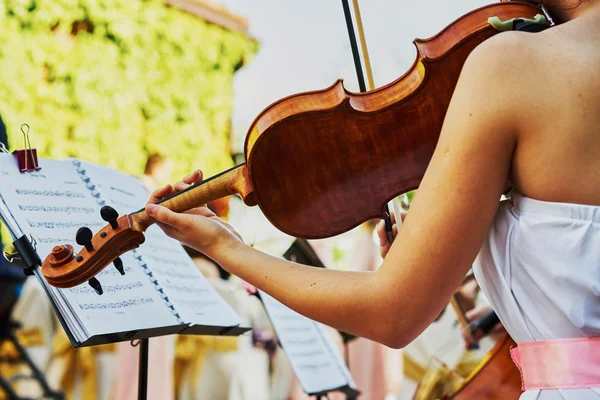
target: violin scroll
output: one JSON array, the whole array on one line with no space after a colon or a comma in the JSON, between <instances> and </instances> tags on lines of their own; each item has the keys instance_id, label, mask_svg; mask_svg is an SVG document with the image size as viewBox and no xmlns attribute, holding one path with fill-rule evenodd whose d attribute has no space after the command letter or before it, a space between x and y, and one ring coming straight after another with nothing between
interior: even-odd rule
<instances>
[{"instance_id":1,"label":"violin scroll","mask_svg":"<svg viewBox=\"0 0 600 400\"><path fill-rule=\"evenodd\" d=\"M131 216L127 215L112 219L116 212L111 207L111 211L106 209L103 216L108 212L111 216L111 222L101 230L93 236L88 228L80 228L77 235L77 243L85 246L76 256L72 245L56 245L42 264L42 272L49 284L61 288L69 288L88 281L93 288L101 295L102 289L100 284L94 276L112 262L117 270L121 275L125 274L122 261L119 256L128 251L138 247L145 241L144 233L134 227Z\"/></svg>"},{"instance_id":2,"label":"violin scroll","mask_svg":"<svg viewBox=\"0 0 600 400\"><path fill-rule=\"evenodd\" d=\"M77 231L76 242L84 248L75 256L73 246L68 244L55 246L42 264L42 273L50 285L61 288L70 288L87 281L98 294L103 294L100 282L94 277L112 262L121 275L125 274L123 263L119 256L128 251L137 248L145 241L144 231L156 221L146 213L144 208L134 213L120 217L116 210L105 205L100 211L101 218L109 223L94 235L88 227L82 227ZM252 185L249 180L247 168L242 164L223 172L162 200L158 203L176 212L182 212L205 204L214 200L236 194L240 195L247 206L256 205Z\"/></svg>"}]
</instances>

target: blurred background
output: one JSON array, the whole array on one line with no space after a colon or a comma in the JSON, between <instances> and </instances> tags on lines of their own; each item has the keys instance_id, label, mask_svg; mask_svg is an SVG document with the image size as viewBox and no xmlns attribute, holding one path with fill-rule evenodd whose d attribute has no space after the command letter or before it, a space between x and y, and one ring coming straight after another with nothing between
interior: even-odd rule
<instances>
[{"instance_id":1,"label":"blurred background","mask_svg":"<svg viewBox=\"0 0 600 400\"><path fill-rule=\"evenodd\" d=\"M59 159L74 157L115 168L141 178L148 190L179 179L194 169L202 169L208 177L244 160L243 145L248 127L260 111L278 99L301 91L324 89L341 77L347 90L359 91L341 2L337 0L4 0L0 1L0 127L0 139L11 150L23 147L22 123L31 126L30 139L40 157ZM259 332L267 332L264 340L241 338L239 343L220 345L207 341L177 342L177 358L164 374L176 373L173 399L304 399L282 352L265 351L272 330L261 307L248 297L237 297L236 309ZM440 359L465 377L494 343L484 343L478 353L466 356L455 316L450 310L405 351L392 351L359 338L351 350L345 349L335 331L331 333L350 357L351 371L363 393L361 400L410 399L431 368L432 359ZM48 339L30 340L25 344L53 387L76 399L110 399L117 379L114 372L115 347L76 350L68 346L36 281L23 283L12 319L22 322L21 338L40 330ZM360 2L364 26L376 87L392 82L410 68L417 54L411 40L432 36L460 15L489 2L478 0L434 0L412 1L372 0ZM336 238L311 242L328 268L355 270L374 270L381 264L371 222ZM280 256L293 240L270 226L257 208L247 209L234 197L219 209L240 231L246 241L263 250ZM194 255L201 270L224 293L243 292L242 284L199 255ZM190 353L207 353L205 372L180 372L199 360L189 358ZM23 396L39 397L39 390L22 384ZM15 367L0 365L0 375L15 374ZM485 303L485 299L469 294L470 301ZM15 350L3 345L0 356ZM93 370L85 363L90 360L97 366ZM252 379L234 377L256 374Z\"/></svg>"}]
</instances>

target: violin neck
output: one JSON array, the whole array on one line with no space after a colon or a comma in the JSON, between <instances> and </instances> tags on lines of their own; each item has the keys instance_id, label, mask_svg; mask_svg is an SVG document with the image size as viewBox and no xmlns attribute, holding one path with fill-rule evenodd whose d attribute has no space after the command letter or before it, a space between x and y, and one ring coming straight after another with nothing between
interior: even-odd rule
<instances>
[{"instance_id":1,"label":"violin neck","mask_svg":"<svg viewBox=\"0 0 600 400\"><path fill-rule=\"evenodd\" d=\"M175 212L183 212L207 204L208 202L232 195L239 194L247 205L256 205L253 202L253 193L252 186L248 177L246 164L242 164L210 178L162 200L157 203ZM132 227L138 231L143 232L156 221L147 214L144 208L130 215Z\"/></svg>"}]
</instances>

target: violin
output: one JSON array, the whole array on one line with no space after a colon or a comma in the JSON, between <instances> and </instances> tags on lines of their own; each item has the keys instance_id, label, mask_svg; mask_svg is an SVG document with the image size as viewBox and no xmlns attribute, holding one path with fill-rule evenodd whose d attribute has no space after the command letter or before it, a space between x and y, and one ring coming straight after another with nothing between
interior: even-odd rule
<instances>
[{"instance_id":1,"label":"violin","mask_svg":"<svg viewBox=\"0 0 600 400\"><path fill-rule=\"evenodd\" d=\"M462 400L477 399L484 400L507 399L518 399L522 393L520 373L511 359L510 349L517 346L516 342L505 332L497 341L494 346L486 356L460 385L449 393L443 393L441 400ZM497 315L493 311L474 323L470 328L472 336L479 329L483 334L488 333L499 321Z\"/></svg>"},{"instance_id":2,"label":"violin","mask_svg":"<svg viewBox=\"0 0 600 400\"><path fill-rule=\"evenodd\" d=\"M488 18L496 17L501 21L517 19L532 19L543 11L537 6L523 1L494 3L474 10L462 16L431 38L414 40L418 55L410 69L395 81L377 89L361 93L351 93L345 89L341 79L326 89L292 95L273 103L258 115L249 128L245 142L246 162L160 201L162 205L176 212L182 212L226 196L239 195L247 206L259 206L264 215L276 228L291 236L308 239L326 238L343 233L370 219L384 217L384 208L391 199L418 187L435 149L450 100L465 61L473 49L500 31L488 24ZM81 228L77 235L77 243L84 246L76 255L70 244L55 246L42 265L42 272L49 284L62 288L69 288L88 281L97 284L94 276L112 262L121 267L120 255L144 243L144 231L155 222L143 209L128 215L119 216L113 208L104 207L101 214L108 224L93 236L89 228Z\"/></svg>"},{"instance_id":3,"label":"violin","mask_svg":"<svg viewBox=\"0 0 600 400\"><path fill-rule=\"evenodd\" d=\"M453 400L465 400L476 399L481 400L512 399L517 400L522 393L521 386L521 375L511 359L510 348L517 345L506 332L496 342L493 347L482 360L464 379L454 372L450 372L446 367L442 367L442 372L438 373L434 370L429 370L415 392L412 400L428 400L432 399ZM461 323L463 329L468 330L468 334L475 336L478 331L481 336L488 334L500 320L493 310L488 313L466 327ZM444 375L449 373L453 378L446 381ZM441 368L434 363L434 368ZM442 379L441 383L436 379Z\"/></svg>"}]
</instances>

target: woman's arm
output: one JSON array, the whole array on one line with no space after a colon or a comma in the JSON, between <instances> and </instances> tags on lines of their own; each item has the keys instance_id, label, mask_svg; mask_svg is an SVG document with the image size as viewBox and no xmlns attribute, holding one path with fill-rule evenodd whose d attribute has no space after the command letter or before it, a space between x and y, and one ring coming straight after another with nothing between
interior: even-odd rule
<instances>
[{"instance_id":1,"label":"woman's arm","mask_svg":"<svg viewBox=\"0 0 600 400\"><path fill-rule=\"evenodd\" d=\"M378 272L347 272L310 268L262 253L240 242L231 232L230 227L204 207L191 213L176 214L161 206L148 205L147 209L169 235L206 254L227 270L268 293L297 312L338 329L394 347L403 347L419 335L441 311L466 274L481 246L492 221L509 175L512 155L516 145L516 114L514 104L518 99L522 84L518 78L518 67L507 58L518 58L518 40L508 33L492 38L473 52L466 63L451 102L436 150L400 232Z\"/></svg>"}]
</instances>

